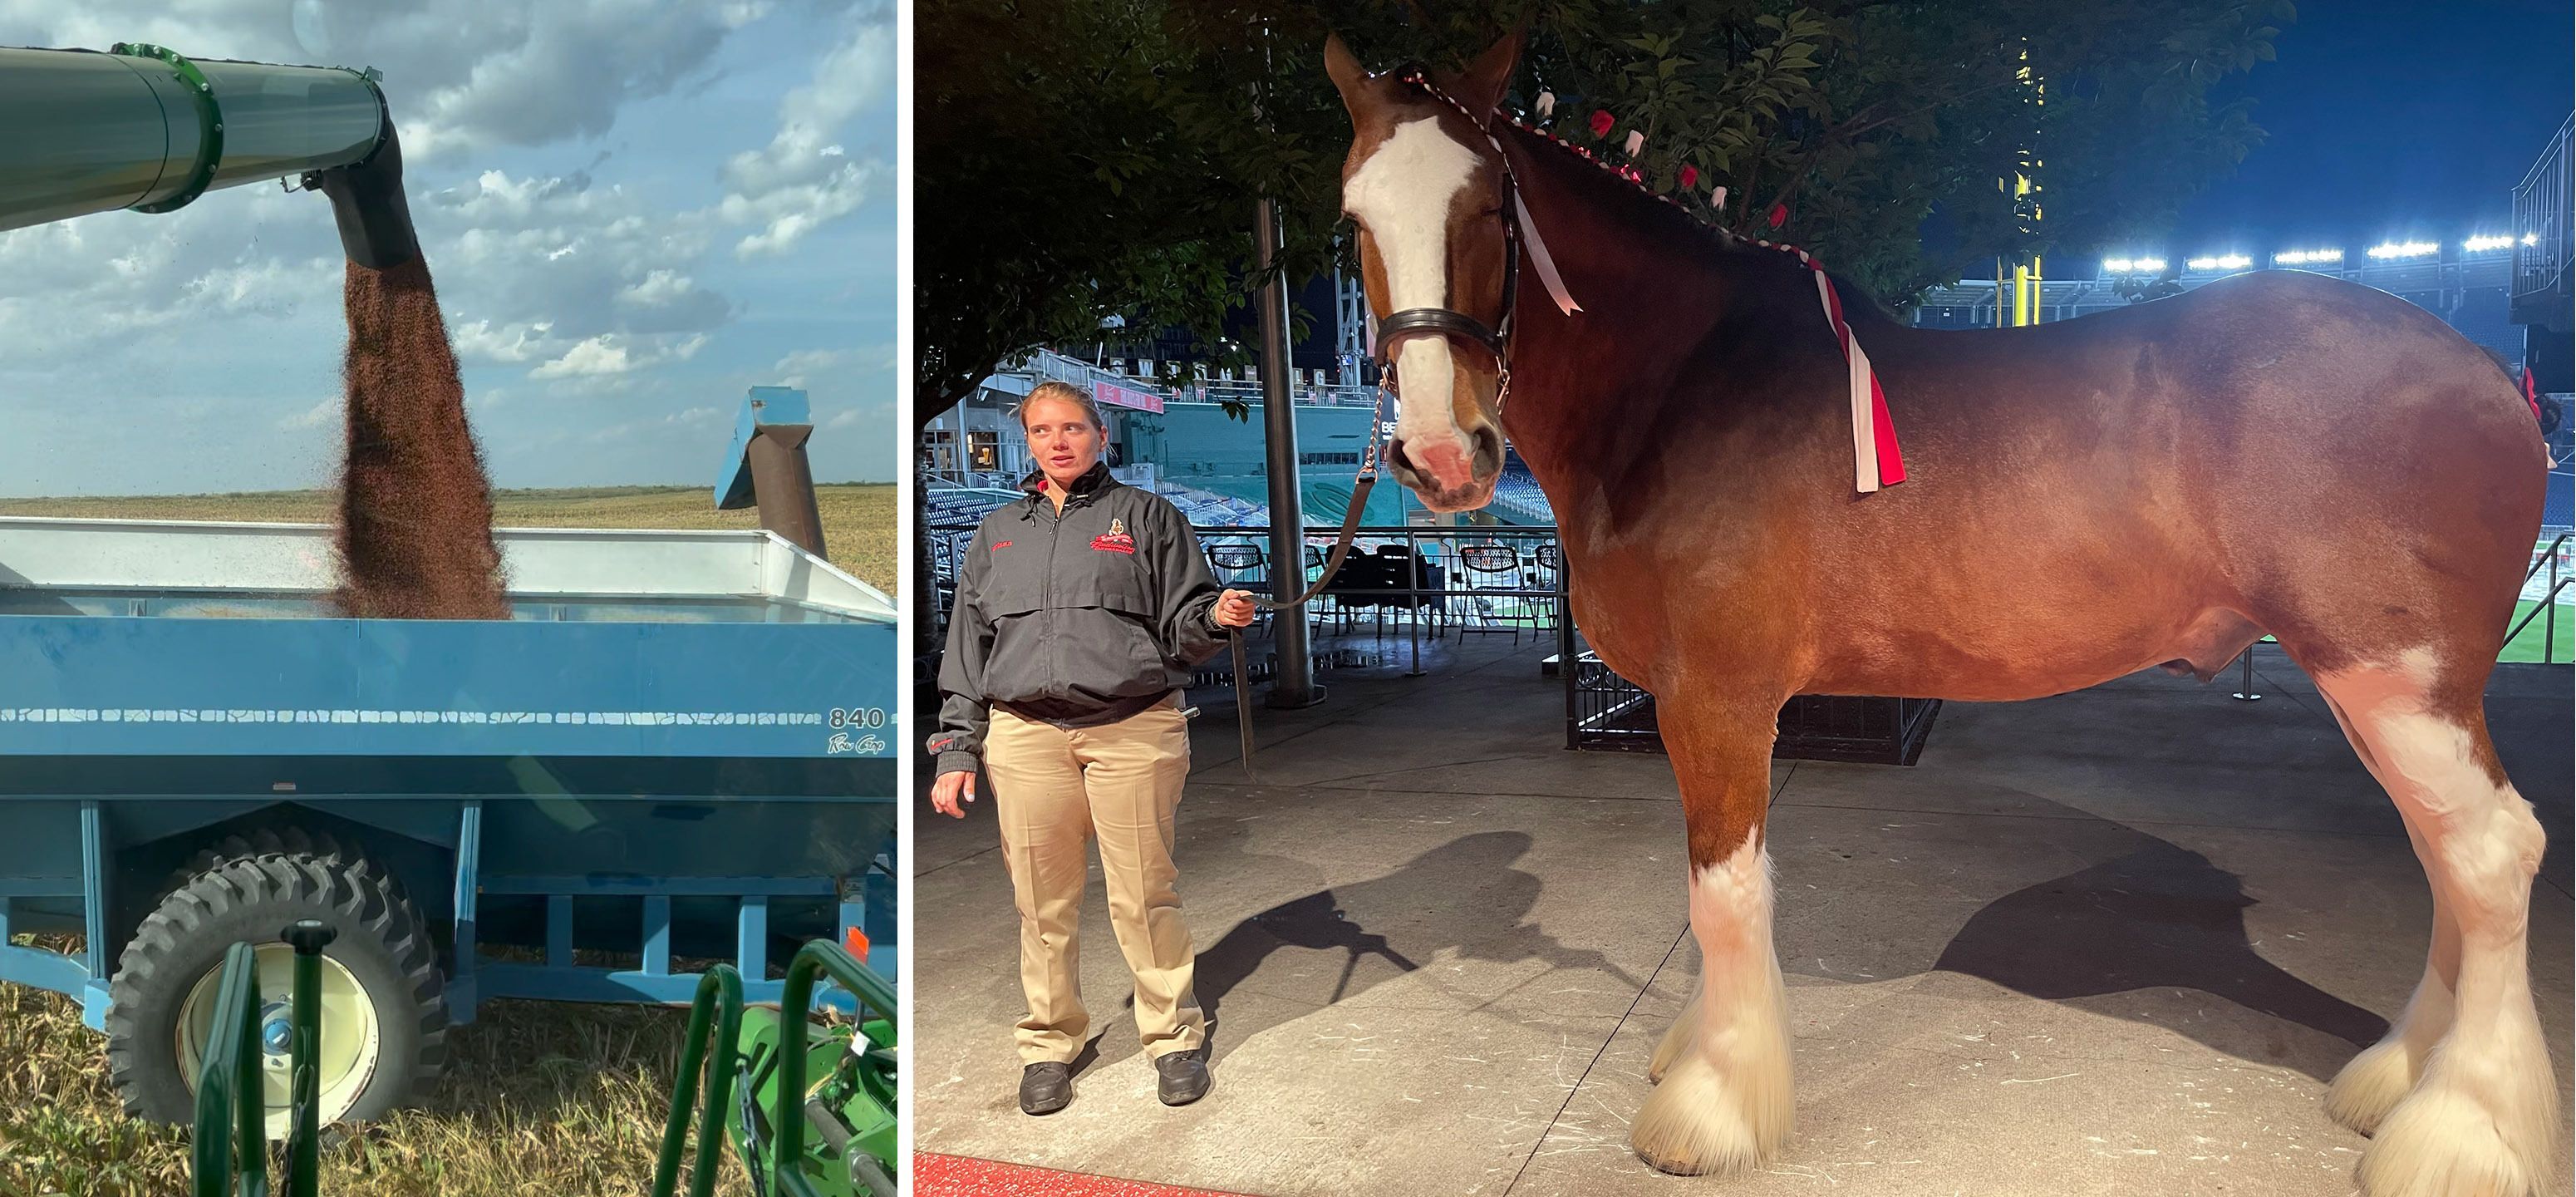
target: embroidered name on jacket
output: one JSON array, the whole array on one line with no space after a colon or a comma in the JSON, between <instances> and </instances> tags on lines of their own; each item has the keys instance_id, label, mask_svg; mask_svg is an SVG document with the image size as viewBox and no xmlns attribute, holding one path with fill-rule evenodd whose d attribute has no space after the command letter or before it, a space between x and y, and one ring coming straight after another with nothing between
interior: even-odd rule
<instances>
[{"instance_id":1,"label":"embroidered name on jacket","mask_svg":"<svg viewBox=\"0 0 2576 1197\"><path fill-rule=\"evenodd\" d=\"M1113 518L1110 531L1091 540L1091 547L1096 550L1123 553L1133 555L1135 551L1135 542L1124 526L1123 519Z\"/></svg>"}]
</instances>

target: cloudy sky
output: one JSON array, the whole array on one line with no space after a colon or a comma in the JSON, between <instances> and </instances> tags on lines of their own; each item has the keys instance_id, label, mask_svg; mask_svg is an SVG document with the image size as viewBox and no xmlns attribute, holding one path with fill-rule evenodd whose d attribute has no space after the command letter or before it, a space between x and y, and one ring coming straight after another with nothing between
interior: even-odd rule
<instances>
[{"instance_id":1,"label":"cloudy sky","mask_svg":"<svg viewBox=\"0 0 2576 1197\"><path fill-rule=\"evenodd\" d=\"M117 40L156 42L198 57L378 67L403 141L412 209L462 363L471 416L499 487L712 482L744 389L764 383L807 387L819 427L811 448L817 480L891 479L895 456L895 17L884 0L178 0L0 0L0 45L104 48ZM0 234L0 495L175 493L326 485L338 459L341 255L326 201L270 183L212 192L174 215L112 212Z\"/></svg>"}]
</instances>

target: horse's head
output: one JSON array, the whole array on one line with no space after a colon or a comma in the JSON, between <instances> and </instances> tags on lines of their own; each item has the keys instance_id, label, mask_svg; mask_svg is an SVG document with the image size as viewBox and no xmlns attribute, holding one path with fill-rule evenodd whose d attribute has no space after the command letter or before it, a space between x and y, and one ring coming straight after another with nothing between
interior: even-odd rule
<instances>
[{"instance_id":1,"label":"horse's head","mask_svg":"<svg viewBox=\"0 0 2576 1197\"><path fill-rule=\"evenodd\" d=\"M1497 331L1505 326L1508 278L1516 250L1507 237L1510 218L1506 168L1481 122L1491 118L1515 67L1521 39L1514 34L1488 50L1462 74L1432 80L1457 107L1393 76L1370 76L1336 36L1327 41L1326 66L1352 118L1356 134L1343 171L1343 208L1359 226L1358 249L1367 301L1389 331L1379 349L1383 367L1394 371L1400 398L1398 429L1387 456L1394 475L1435 511L1469 510L1489 502L1504 458L1499 402L1504 371ZM1393 321L1388 317L1419 312L1456 314L1464 320Z\"/></svg>"}]
</instances>

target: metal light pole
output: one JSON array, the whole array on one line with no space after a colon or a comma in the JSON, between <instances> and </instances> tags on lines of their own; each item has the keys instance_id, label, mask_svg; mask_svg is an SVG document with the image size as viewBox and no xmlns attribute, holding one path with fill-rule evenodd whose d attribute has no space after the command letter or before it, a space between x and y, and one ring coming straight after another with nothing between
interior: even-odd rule
<instances>
[{"instance_id":1,"label":"metal light pole","mask_svg":"<svg viewBox=\"0 0 2576 1197\"><path fill-rule=\"evenodd\" d=\"M1283 603L1295 598L1305 587L1303 522L1294 409L1288 392L1288 294L1284 274L1277 269L1280 241L1275 201L1265 197L1255 205L1256 266L1266 274L1256 311L1260 337L1259 377L1262 394L1270 520L1273 597ZM1304 708L1323 701L1324 689L1314 683L1307 623L1303 609L1282 609L1272 621L1277 669L1266 703L1275 708Z\"/></svg>"}]
</instances>

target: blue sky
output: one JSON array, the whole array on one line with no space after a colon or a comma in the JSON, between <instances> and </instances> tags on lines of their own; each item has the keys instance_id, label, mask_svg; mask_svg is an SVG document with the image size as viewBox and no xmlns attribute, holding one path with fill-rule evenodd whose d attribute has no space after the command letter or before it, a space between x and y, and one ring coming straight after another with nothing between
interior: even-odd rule
<instances>
[{"instance_id":1,"label":"blue sky","mask_svg":"<svg viewBox=\"0 0 2576 1197\"><path fill-rule=\"evenodd\" d=\"M894 13L885 3L794 0L675 4L643 0L408 0L329 5L317 0L199 0L185 5L0 0L0 45L103 47L120 39L156 42L195 56L379 67L404 143L413 213L463 367L470 413L497 487L713 482L744 389L762 383L806 386L819 426L810 449L818 481L891 479L896 458ZM326 202L260 183L208 194L177 214L107 213L0 234L0 495L179 493L326 486L338 463L341 257Z\"/></svg>"}]
</instances>

